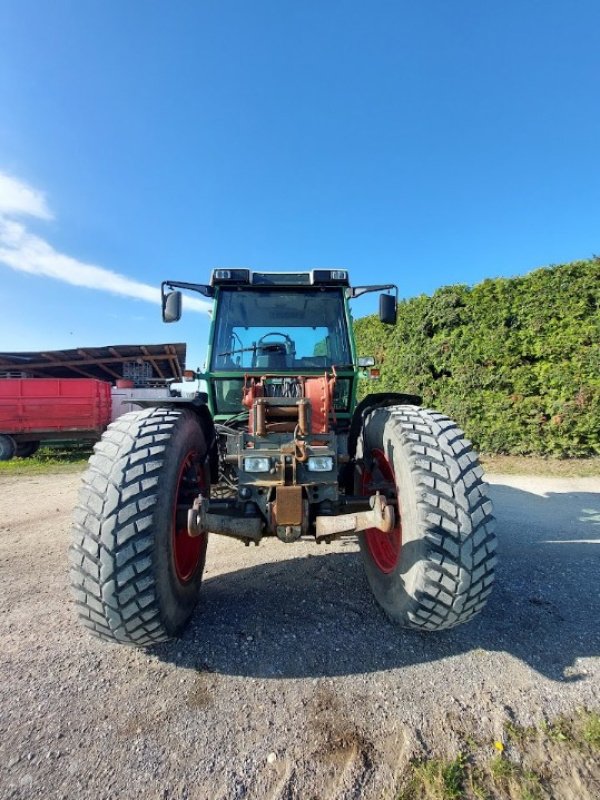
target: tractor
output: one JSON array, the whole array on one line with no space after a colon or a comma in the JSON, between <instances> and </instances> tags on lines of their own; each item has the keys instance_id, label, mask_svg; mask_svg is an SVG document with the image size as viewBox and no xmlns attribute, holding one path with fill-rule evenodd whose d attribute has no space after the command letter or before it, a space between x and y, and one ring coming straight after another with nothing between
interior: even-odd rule
<instances>
[{"instance_id":1,"label":"tractor","mask_svg":"<svg viewBox=\"0 0 600 800\"><path fill-rule=\"evenodd\" d=\"M423 407L419 397L398 392L372 393L357 401L358 382L374 369L374 359L357 356L349 301L368 292L379 292L379 318L384 325L396 323L398 288L394 285L350 286L347 270L331 269L276 273L243 269L214 269L208 285L165 280L161 287L163 321L171 323L182 317L182 290L197 292L214 302L205 370L196 374L198 390L193 395L138 401L140 410L126 413L111 424L96 445L83 479L74 516L70 554L73 593L80 620L93 634L105 640L147 646L181 635L197 606L210 532L256 546L267 536L289 545L300 540L326 545L342 537L357 537L369 586L388 617L403 626L421 631L443 630L468 621L481 611L493 586L496 543L491 503L476 454L457 425L443 414Z\"/></svg>"}]
</instances>

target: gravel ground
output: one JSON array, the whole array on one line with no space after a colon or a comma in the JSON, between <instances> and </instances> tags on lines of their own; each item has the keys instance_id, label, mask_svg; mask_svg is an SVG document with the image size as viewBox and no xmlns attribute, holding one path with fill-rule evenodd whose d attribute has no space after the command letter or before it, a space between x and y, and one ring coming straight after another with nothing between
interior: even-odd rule
<instances>
[{"instance_id":1,"label":"gravel ground","mask_svg":"<svg viewBox=\"0 0 600 800\"><path fill-rule=\"evenodd\" d=\"M66 583L69 522L78 484L77 474L0 479L0 794L2 798L115 798L308 800L391 797L410 757L430 744L451 753L460 734L469 733L485 741L499 737L507 719L526 725L580 707L600 708L600 478L568 479L497 476L490 478L498 523L500 560L496 588L486 611L466 627L427 636L391 626L370 597L354 541L325 546L270 542L251 548L217 537L211 538L201 605L184 639L143 652L95 641L76 623Z\"/></svg>"}]
</instances>

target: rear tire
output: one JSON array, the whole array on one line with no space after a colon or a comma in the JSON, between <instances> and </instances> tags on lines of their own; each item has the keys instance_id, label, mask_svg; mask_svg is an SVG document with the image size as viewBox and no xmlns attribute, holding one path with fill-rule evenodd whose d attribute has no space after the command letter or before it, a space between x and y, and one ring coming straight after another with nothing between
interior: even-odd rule
<instances>
[{"instance_id":1,"label":"rear tire","mask_svg":"<svg viewBox=\"0 0 600 800\"><path fill-rule=\"evenodd\" d=\"M6 461L10 460L14 457L16 450L16 442L11 436L4 434L0 434L0 461Z\"/></svg>"},{"instance_id":2,"label":"rear tire","mask_svg":"<svg viewBox=\"0 0 600 800\"><path fill-rule=\"evenodd\" d=\"M75 513L70 554L73 593L81 622L100 638L142 646L164 641L180 634L190 618L197 603L206 554L207 536L189 538L185 509L199 492L208 493L207 446L197 417L191 411L156 408L126 414L110 425L95 448L84 477Z\"/></svg>"},{"instance_id":3,"label":"rear tire","mask_svg":"<svg viewBox=\"0 0 600 800\"><path fill-rule=\"evenodd\" d=\"M399 524L394 532L387 535L375 529L360 534L359 540L367 578L374 595L389 617L406 627L422 630L441 630L466 622L482 610L491 591L494 575L496 542L491 504L476 455L456 424L442 414L414 406L395 406L375 410L367 419L357 453L363 457L363 467L359 477L359 493L372 494L378 489L398 502Z\"/></svg>"},{"instance_id":4,"label":"rear tire","mask_svg":"<svg viewBox=\"0 0 600 800\"><path fill-rule=\"evenodd\" d=\"M40 446L40 441L34 441L28 442L17 443L16 448L16 456L22 458L26 458L30 457L35 454L38 450Z\"/></svg>"}]
</instances>

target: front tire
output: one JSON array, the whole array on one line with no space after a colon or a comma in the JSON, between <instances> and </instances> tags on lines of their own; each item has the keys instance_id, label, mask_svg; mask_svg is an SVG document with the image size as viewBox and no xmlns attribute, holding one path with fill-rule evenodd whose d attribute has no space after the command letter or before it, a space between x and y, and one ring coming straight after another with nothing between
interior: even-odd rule
<instances>
[{"instance_id":1,"label":"front tire","mask_svg":"<svg viewBox=\"0 0 600 800\"><path fill-rule=\"evenodd\" d=\"M198 493L208 493L207 447L199 421L192 411L155 408L126 414L111 424L95 447L83 480L75 513L70 554L73 593L81 622L100 638L142 646L164 641L180 634L191 616L197 603L206 554L207 536L188 537L186 510Z\"/></svg>"},{"instance_id":2,"label":"front tire","mask_svg":"<svg viewBox=\"0 0 600 800\"><path fill-rule=\"evenodd\" d=\"M476 455L456 424L442 414L414 406L398 406L375 410L367 419L359 446L359 457L362 450L362 468L359 474L359 493L367 495L379 490L397 503L397 528L388 535L373 528L358 536L368 581L375 597L390 618L406 627L422 630L441 630L466 622L483 609L493 584L496 544L492 506Z\"/></svg>"}]
</instances>

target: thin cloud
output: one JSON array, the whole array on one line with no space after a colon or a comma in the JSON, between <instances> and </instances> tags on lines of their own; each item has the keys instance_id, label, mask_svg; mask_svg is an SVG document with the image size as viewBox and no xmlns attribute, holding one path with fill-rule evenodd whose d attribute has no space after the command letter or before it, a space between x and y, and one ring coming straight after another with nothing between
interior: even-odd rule
<instances>
[{"instance_id":1,"label":"thin cloud","mask_svg":"<svg viewBox=\"0 0 600 800\"><path fill-rule=\"evenodd\" d=\"M33 275L48 277L73 285L156 303L160 301L160 293L158 288L129 278L116 272L82 261L57 251L44 239L28 231L25 225L13 218L19 216L27 216L43 219L52 219L43 194L11 177L0 173L0 262L11 269ZM210 304L197 298L184 297L185 309L205 313L211 308Z\"/></svg>"},{"instance_id":2,"label":"thin cloud","mask_svg":"<svg viewBox=\"0 0 600 800\"><path fill-rule=\"evenodd\" d=\"M53 216L48 207L43 193L24 183L0 171L0 214L14 216L24 215L46 220L51 220Z\"/></svg>"}]
</instances>

